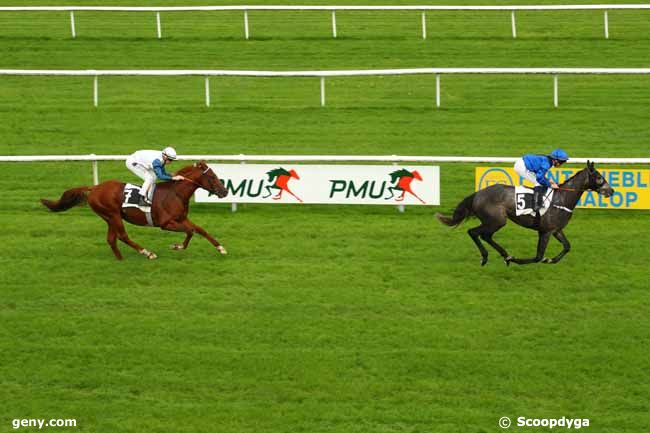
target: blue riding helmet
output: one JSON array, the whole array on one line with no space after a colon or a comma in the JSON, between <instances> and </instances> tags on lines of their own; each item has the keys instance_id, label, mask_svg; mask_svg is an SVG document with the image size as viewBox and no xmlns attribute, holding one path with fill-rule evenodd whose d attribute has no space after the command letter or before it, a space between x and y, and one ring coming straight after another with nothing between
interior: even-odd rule
<instances>
[{"instance_id":1,"label":"blue riding helmet","mask_svg":"<svg viewBox=\"0 0 650 433\"><path fill-rule=\"evenodd\" d=\"M569 158L568 154L563 150L561 149L555 149L550 155L551 158L557 160L561 161L566 162Z\"/></svg>"}]
</instances>

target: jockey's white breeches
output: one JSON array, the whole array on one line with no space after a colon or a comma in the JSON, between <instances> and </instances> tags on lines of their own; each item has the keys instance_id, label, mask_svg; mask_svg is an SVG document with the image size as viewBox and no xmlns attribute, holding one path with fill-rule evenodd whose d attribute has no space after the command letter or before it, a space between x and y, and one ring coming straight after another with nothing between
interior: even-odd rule
<instances>
[{"instance_id":1,"label":"jockey's white breeches","mask_svg":"<svg viewBox=\"0 0 650 433\"><path fill-rule=\"evenodd\" d=\"M152 194L152 187L156 181L157 177L154 171L136 162L132 158L128 157L126 161L126 167L132 172L139 177L144 181L142 186L141 193L143 196L147 197L150 202L152 199L151 192Z\"/></svg>"},{"instance_id":2,"label":"jockey's white breeches","mask_svg":"<svg viewBox=\"0 0 650 433\"><path fill-rule=\"evenodd\" d=\"M515 162L514 169L522 178L531 182L535 187L540 185L536 177L535 173L527 169L523 157Z\"/></svg>"}]
</instances>

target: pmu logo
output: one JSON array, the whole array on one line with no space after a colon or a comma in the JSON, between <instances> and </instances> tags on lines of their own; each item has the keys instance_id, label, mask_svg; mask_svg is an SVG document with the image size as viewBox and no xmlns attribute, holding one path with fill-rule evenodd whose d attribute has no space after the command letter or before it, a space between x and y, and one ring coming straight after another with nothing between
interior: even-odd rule
<instances>
[{"instance_id":1,"label":"pmu logo","mask_svg":"<svg viewBox=\"0 0 650 433\"><path fill-rule=\"evenodd\" d=\"M300 178L295 169L287 170L280 167L266 172L268 179L260 178L244 178L236 184L230 179L224 180L224 183L230 195L234 197L247 198L255 198L259 197L264 198L272 197L273 200L280 200L285 191L301 203L304 202L289 189L289 182L293 179L299 180Z\"/></svg>"},{"instance_id":2,"label":"pmu logo","mask_svg":"<svg viewBox=\"0 0 650 433\"><path fill-rule=\"evenodd\" d=\"M352 198L369 199L381 199L388 200L392 199L397 202L403 201L407 193L411 195L424 204L427 204L414 192L411 184L414 180L423 181L422 177L417 170L411 171L404 169L400 169L389 174L390 180L370 180L358 181L342 179L330 180L331 185L329 197L332 198L336 195L344 195L346 199Z\"/></svg>"},{"instance_id":3,"label":"pmu logo","mask_svg":"<svg viewBox=\"0 0 650 433\"><path fill-rule=\"evenodd\" d=\"M265 186L265 188L268 194L261 198L267 198L273 194L272 190L278 190L277 194L272 197L273 200L278 200L282 198L282 193L286 192L302 203L303 201L290 190L288 184L291 179L300 179L296 171L292 169L288 171L282 167L274 169L267 172L269 182L273 184Z\"/></svg>"},{"instance_id":4,"label":"pmu logo","mask_svg":"<svg viewBox=\"0 0 650 433\"><path fill-rule=\"evenodd\" d=\"M501 168L491 168L486 170L480 178L478 188L480 190L492 185L497 184L514 185L512 178L509 173L505 170Z\"/></svg>"},{"instance_id":5,"label":"pmu logo","mask_svg":"<svg viewBox=\"0 0 650 433\"><path fill-rule=\"evenodd\" d=\"M391 181L394 185L388 188L388 192L392 195L384 199L390 199L394 197L395 191L401 191L401 194L394 200L399 201L403 201L406 193L410 194L416 198L422 203L426 203L418 196L414 193L411 187L411 183L415 180L422 181L422 177L417 170L411 171L405 169L401 169L394 172L390 173Z\"/></svg>"}]
</instances>

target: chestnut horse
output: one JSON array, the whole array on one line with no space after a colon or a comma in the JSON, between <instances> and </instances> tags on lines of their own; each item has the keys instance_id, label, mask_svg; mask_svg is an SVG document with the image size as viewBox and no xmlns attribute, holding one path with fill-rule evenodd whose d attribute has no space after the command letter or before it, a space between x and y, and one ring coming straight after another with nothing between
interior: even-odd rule
<instances>
[{"instance_id":1,"label":"chestnut horse","mask_svg":"<svg viewBox=\"0 0 650 433\"><path fill-rule=\"evenodd\" d=\"M198 232L216 247L221 254L228 254L223 246L202 228L188 219L189 200L197 188L203 188L221 198L227 196L227 191L222 182L203 160L190 166L184 167L176 173L185 177L184 181L171 181L158 184L154 194L151 215L154 225L164 230L183 232L187 235L182 244L176 244L171 247L176 250L186 249L194 233ZM71 189L64 192L58 202L41 198L41 203L54 212L64 211L80 204L87 202L94 212L108 223L107 241L117 259L122 261L122 255L117 246L117 238L150 259L156 259L157 255L134 242L129 238L124 227L123 220L142 226L148 225L144 212L137 208L122 208L125 183L112 180L93 186L87 186Z\"/></svg>"}]
</instances>

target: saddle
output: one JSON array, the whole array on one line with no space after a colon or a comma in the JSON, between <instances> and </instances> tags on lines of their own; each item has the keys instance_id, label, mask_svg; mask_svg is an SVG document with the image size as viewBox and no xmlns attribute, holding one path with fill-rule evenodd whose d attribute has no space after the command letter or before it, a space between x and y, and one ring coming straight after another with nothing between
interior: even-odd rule
<instances>
[{"instance_id":1,"label":"saddle","mask_svg":"<svg viewBox=\"0 0 650 433\"><path fill-rule=\"evenodd\" d=\"M120 206L124 209L129 208L136 208L140 210L144 213L146 218L149 225L153 226L153 220L151 216L151 206L144 206L140 205L142 195L141 192L141 187L136 185L130 184L126 184L124 188L122 206ZM155 192L155 184L153 187Z\"/></svg>"},{"instance_id":2,"label":"saddle","mask_svg":"<svg viewBox=\"0 0 650 433\"><path fill-rule=\"evenodd\" d=\"M552 188L548 188L543 197L543 205L539 211L539 215L534 210L535 193L533 189L523 186L515 186L515 197L516 215L518 216L523 215L541 216L547 212L551 204L554 191Z\"/></svg>"}]
</instances>

